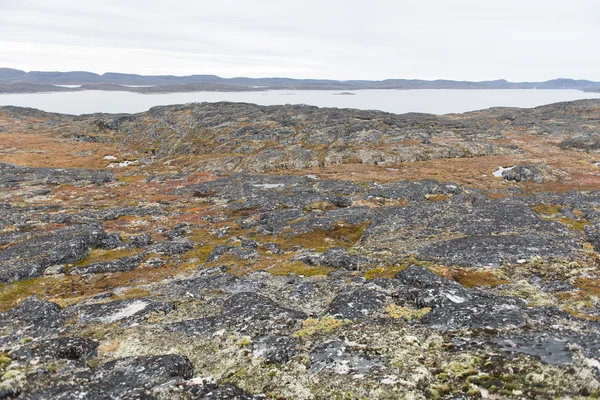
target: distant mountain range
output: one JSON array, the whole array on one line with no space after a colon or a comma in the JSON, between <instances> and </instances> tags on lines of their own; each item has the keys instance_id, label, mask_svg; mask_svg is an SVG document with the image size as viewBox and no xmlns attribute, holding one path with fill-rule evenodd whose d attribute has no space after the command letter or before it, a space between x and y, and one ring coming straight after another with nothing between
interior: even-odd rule
<instances>
[{"instance_id":1,"label":"distant mountain range","mask_svg":"<svg viewBox=\"0 0 600 400\"><path fill-rule=\"evenodd\" d=\"M503 79L491 81L472 82L468 81L436 80L389 79L377 81L367 80L350 80L346 81L334 80L279 78L248 78L244 77L224 78L214 75L173 76L169 75L148 76L131 74L113 73L97 74L83 71L61 72L24 71L7 68L0 68L0 93L29 93L53 91L112 90L146 93L158 93L208 91L256 91L281 89L294 90L349 90L372 89L575 89L593 92L600 92L600 82L586 80L556 79L543 82L510 82ZM67 85L72 87L58 86Z\"/></svg>"}]
</instances>

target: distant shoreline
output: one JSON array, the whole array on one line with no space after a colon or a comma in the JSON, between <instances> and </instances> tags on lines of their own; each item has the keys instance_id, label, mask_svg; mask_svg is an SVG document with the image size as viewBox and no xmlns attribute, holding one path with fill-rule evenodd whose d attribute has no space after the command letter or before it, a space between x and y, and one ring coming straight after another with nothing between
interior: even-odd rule
<instances>
[{"instance_id":1,"label":"distant shoreline","mask_svg":"<svg viewBox=\"0 0 600 400\"><path fill-rule=\"evenodd\" d=\"M235 93L254 92L267 92L283 90L312 91L337 91L332 95L343 96L352 96L358 94L350 92L337 92L338 89L326 87L309 87L281 88L277 87L271 88L201 88L196 85L182 85L178 88L164 87L160 85L154 86L137 86L111 85L109 87L86 85L70 88L62 86L46 85L38 85L14 87L13 85L0 85L0 95L7 94L41 94L64 93L83 92L90 91L123 92L142 94L169 94L184 93L207 92ZM352 91L378 90L392 91L433 90L470 90L474 91L489 90L576 90L588 93L600 93L600 88L559 88L539 87L523 88L519 87L513 88L462 88L458 87L454 88L443 87L395 88L376 88L367 87L363 88L353 88Z\"/></svg>"},{"instance_id":2,"label":"distant shoreline","mask_svg":"<svg viewBox=\"0 0 600 400\"><path fill-rule=\"evenodd\" d=\"M149 76L115 73L106 73L102 75L88 72L46 72L34 71L30 72L0 67L0 93L13 94L93 90L114 91L122 91L142 93L227 92L240 92L274 90L333 90L345 92L349 91L382 89L405 90L432 89L458 89L462 90L495 89L574 89L586 92L600 92L600 82L562 78L539 82L510 82L506 80L472 81L401 79L369 80L343 80L278 78L249 78L245 77L227 78L211 75L169 76Z\"/></svg>"}]
</instances>

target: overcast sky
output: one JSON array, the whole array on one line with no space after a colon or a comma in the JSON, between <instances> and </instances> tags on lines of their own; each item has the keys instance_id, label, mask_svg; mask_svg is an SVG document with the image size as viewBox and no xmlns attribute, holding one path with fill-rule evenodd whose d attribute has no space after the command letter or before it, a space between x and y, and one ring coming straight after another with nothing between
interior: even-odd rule
<instances>
[{"instance_id":1,"label":"overcast sky","mask_svg":"<svg viewBox=\"0 0 600 400\"><path fill-rule=\"evenodd\" d=\"M405 78L474 80L505 79L516 81L535 81L563 77L600 80L600 0L326 0L169 0L0 0L0 66L28 70L84 70L96 72L124 72L144 74L214 74L226 77L241 76L260 77L281 76L301 78L363 79Z\"/></svg>"}]
</instances>

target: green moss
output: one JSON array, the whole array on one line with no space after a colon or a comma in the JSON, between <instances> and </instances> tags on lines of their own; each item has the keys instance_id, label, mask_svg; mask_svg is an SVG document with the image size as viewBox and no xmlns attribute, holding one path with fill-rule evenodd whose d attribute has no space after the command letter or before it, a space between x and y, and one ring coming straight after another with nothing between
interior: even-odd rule
<instances>
[{"instance_id":1,"label":"green moss","mask_svg":"<svg viewBox=\"0 0 600 400\"><path fill-rule=\"evenodd\" d=\"M428 307L420 309L414 309L394 304L387 305L386 311L391 318L398 319L404 319L410 321L413 319L420 319L432 310Z\"/></svg>"},{"instance_id":2,"label":"green moss","mask_svg":"<svg viewBox=\"0 0 600 400\"><path fill-rule=\"evenodd\" d=\"M4 371L12 361L10 357L6 354L1 354L0 357L0 371Z\"/></svg>"},{"instance_id":3,"label":"green moss","mask_svg":"<svg viewBox=\"0 0 600 400\"><path fill-rule=\"evenodd\" d=\"M287 239L278 239L274 241L281 245L284 249L299 246L309 249L322 252L332 247L350 247L356 244L363 235L369 223L364 223L360 225L340 224L335 225L332 229L318 229L314 231L289 236Z\"/></svg>"},{"instance_id":4,"label":"green moss","mask_svg":"<svg viewBox=\"0 0 600 400\"><path fill-rule=\"evenodd\" d=\"M390 267L380 267L372 269L366 272L363 276L366 279L370 280L378 278L394 278L396 274L406 268L408 266L402 265Z\"/></svg>"},{"instance_id":5,"label":"green moss","mask_svg":"<svg viewBox=\"0 0 600 400\"><path fill-rule=\"evenodd\" d=\"M532 210L542 217L543 219L554 220L560 222L564 224L570 229L578 231L583 231L584 227L591 224L589 222L581 218L575 219L569 218L561 214L560 209L561 205L549 204L539 204L532 207L531 206ZM580 216L582 213L575 209L574 215Z\"/></svg>"},{"instance_id":6,"label":"green moss","mask_svg":"<svg viewBox=\"0 0 600 400\"><path fill-rule=\"evenodd\" d=\"M114 261L124 257L130 257L135 255L139 253L139 250L135 249L128 249L124 249L104 250L97 249L91 250L87 256L82 260L74 264L76 266L86 266L94 263L101 262L105 262Z\"/></svg>"},{"instance_id":7,"label":"green moss","mask_svg":"<svg viewBox=\"0 0 600 400\"><path fill-rule=\"evenodd\" d=\"M297 331L292 335L295 337L309 337L318 334L328 334L342 327L342 326L352 323L348 320L339 320L330 315L326 315L318 319L309 318L303 322L302 328Z\"/></svg>"},{"instance_id":8,"label":"green moss","mask_svg":"<svg viewBox=\"0 0 600 400\"><path fill-rule=\"evenodd\" d=\"M237 343L237 345L241 347L247 347L251 345L252 343L252 341L250 337L246 336L243 336Z\"/></svg>"},{"instance_id":9,"label":"green moss","mask_svg":"<svg viewBox=\"0 0 600 400\"><path fill-rule=\"evenodd\" d=\"M187 252L181 256L181 260L184 262L184 266L189 263L202 264L206 262L210 254L214 249L215 246L196 246L195 249Z\"/></svg>"},{"instance_id":10,"label":"green moss","mask_svg":"<svg viewBox=\"0 0 600 400\"><path fill-rule=\"evenodd\" d=\"M294 261L296 262L291 262L268 269L271 274L281 276L285 276L289 274L308 276L327 275L334 270L331 268L320 266L310 266L298 261Z\"/></svg>"}]
</instances>

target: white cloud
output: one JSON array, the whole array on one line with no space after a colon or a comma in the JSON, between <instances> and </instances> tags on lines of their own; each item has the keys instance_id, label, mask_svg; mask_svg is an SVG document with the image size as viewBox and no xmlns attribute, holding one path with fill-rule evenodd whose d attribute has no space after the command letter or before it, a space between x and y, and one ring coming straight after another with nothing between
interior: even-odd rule
<instances>
[{"instance_id":1,"label":"white cloud","mask_svg":"<svg viewBox=\"0 0 600 400\"><path fill-rule=\"evenodd\" d=\"M279 0L222 0L218 2L183 0L78 1L74 0L0 0L0 66L32 70L88 70L101 73L109 71L163 74L215 74L223 76L285 76L310 78L365 79L404 78L480 80L504 78L512 80L541 80L563 77L600 79L597 67L600 57L595 50L595 43L600 34L600 5L597 1L577 0L485 0L358 1L346 0L287 2Z\"/></svg>"}]
</instances>

